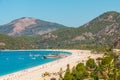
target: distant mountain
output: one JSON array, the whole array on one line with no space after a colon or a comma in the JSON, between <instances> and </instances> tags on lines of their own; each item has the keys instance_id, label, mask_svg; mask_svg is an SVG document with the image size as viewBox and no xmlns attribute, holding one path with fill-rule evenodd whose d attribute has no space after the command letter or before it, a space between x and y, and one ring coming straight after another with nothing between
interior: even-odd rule
<instances>
[{"instance_id":1,"label":"distant mountain","mask_svg":"<svg viewBox=\"0 0 120 80\"><path fill-rule=\"evenodd\" d=\"M111 45L117 40L120 38L120 13L118 12L112 11L108 11L110 12L107 12L101 15L84 25L79 27L80 28L70 28L62 29L43 35L43 40L37 41L37 44L39 44L45 47L46 47L46 45L49 47L58 47L62 48L64 47L68 47L68 46L72 48L72 47L77 46L82 46L89 45L87 46L93 45L91 46L107 45Z\"/></svg>"},{"instance_id":2,"label":"distant mountain","mask_svg":"<svg viewBox=\"0 0 120 80\"><path fill-rule=\"evenodd\" d=\"M17 19L7 24L0 26L0 33L5 34L12 36L16 36L27 35L41 35L49 32L54 31L60 28L64 28L65 26L60 24L49 22L38 19L33 18L29 17L24 17Z\"/></svg>"},{"instance_id":3,"label":"distant mountain","mask_svg":"<svg viewBox=\"0 0 120 80\"><path fill-rule=\"evenodd\" d=\"M10 37L3 39L3 36L0 35L0 40L2 39L4 40L0 41L0 46L5 48L7 47L11 49L12 47L16 48L16 45L17 45L21 46L16 49L20 49L37 48L53 48L59 48L63 49L68 48L74 49L73 48L81 49L85 48L89 49L91 48L95 48L99 46L113 46L117 48L120 48L120 13L118 12L113 11L109 11L97 17L91 21L77 28L73 28L67 27L63 29L62 28L48 33L41 35L31 36L27 37L29 36L12 37L12 40L11 37ZM4 30L9 31L9 29L12 30L16 27L14 27L15 26L4 29L3 27ZM35 25L35 23L33 22L28 25ZM8 33L10 34L9 35L13 33L12 31ZM16 40L16 44L14 42L13 44L14 40ZM10 46L14 44L14 46L10 47ZM21 40L22 42L24 44L21 44ZM22 36L22 32L20 32L21 34ZM9 41L9 45L7 42ZM14 22L13 20L12 24ZM29 46L29 47L26 46L30 45ZM26 31L26 26L25 29ZM27 29L29 28L28 26ZM3 41L5 40L6 42ZM24 31L23 29L22 31ZM7 39L8 41L6 41ZM21 31L21 28L20 29Z\"/></svg>"}]
</instances>

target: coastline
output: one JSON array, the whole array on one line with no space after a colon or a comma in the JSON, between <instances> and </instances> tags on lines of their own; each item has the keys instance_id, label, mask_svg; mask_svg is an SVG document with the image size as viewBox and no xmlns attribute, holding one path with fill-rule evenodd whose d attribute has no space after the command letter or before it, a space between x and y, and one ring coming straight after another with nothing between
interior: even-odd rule
<instances>
[{"instance_id":1,"label":"coastline","mask_svg":"<svg viewBox=\"0 0 120 80\"><path fill-rule=\"evenodd\" d=\"M89 57L96 59L96 58L101 57L102 57L102 54L91 54L89 50L72 50L56 49L53 50L49 49L45 49L46 50L51 51L49 50L54 51L54 50L57 51L61 51L73 53L69 56L64 58L62 58L58 60L53 61L42 65L37 66L27 69L17 72L15 72L11 74L5 75L0 77L0 80L41 80L42 78L42 74L45 72L55 73L59 71L61 67L63 70L66 70L66 65L69 64L70 64L70 68L71 68L77 64L78 62L82 62L84 60L85 62L88 58ZM39 50L45 50L43 49L41 49Z\"/></svg>"},{"instance_id":2,"label":"coastline","mask_svg":"<svg viewBox=\"0 0 120 80\"><path fill-rule=\"evenodd\" d=\"M53 50L58 51L60 50L58 49L52 49L54 50L50 49L30 49L26 50L22 49L18 50L11 50L8 49L4 50L0 50L1 51L55 51Z\"/></svg>"}]
</instances>

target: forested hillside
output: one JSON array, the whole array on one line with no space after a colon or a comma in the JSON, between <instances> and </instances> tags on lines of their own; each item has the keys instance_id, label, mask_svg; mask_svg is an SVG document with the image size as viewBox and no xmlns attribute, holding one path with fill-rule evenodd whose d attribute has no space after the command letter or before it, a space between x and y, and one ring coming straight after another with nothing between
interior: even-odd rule
<instances>
[{"instance_id":1,"label":"forested hillside","mask_svg":"<svg viewBox=\"0 0 120 80\"><path fill-rule=\"evenodd\" d=\"M32 38L26 36L24 37L25 36L19 37L13 37L2 34L0 34L0 49L29 49L36 48L32 40L33 40L33 36Z\"/></svg>"},{"instance_id":2,"label":"forested hillside","mask_svg":"<svg viewBox=\"0 0 120 80\"><path fill-rule=\"evenodd\" d=\"M85 45L89 46L110 45L112 44L120 38L120 13L113 11L109 11L111 12L107 12L94 19L88 23L84 25L79 27L80 28L70 28L62 29L46 34L43 36L41 37L43 38L36 42L44 47L46 47L47 44L47 47L57 47L61 48L66 47L72 47L83 46L87 46Z\"/></svg>"}]
</instances>

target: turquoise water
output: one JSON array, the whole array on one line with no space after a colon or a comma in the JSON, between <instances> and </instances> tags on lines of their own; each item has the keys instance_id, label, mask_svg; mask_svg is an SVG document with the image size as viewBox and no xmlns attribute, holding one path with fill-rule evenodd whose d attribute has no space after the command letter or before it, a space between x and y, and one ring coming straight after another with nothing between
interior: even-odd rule
<instances>
[{"instance_id":1,"label":"turquoise water","mask_svg":"<svg viewBox=\"0 0 120 80\"><path fill-rule=\"evenodd\" d=\"M69 52L52 51L34 50L28 50L24 51L0 51L0 76L15 72L21 70L29 68L40 65L46 63L53 61L59 59L57 58L49 59L45 59L44 60L43 55L47 55L52 53L57 54L61 53L65 54L69 54Z\"/></svg>"}]
</instances>

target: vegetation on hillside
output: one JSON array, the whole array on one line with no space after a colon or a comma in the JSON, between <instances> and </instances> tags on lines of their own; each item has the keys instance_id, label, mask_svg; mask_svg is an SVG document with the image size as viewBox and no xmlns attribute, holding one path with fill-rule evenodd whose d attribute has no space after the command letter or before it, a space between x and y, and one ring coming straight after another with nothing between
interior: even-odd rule
<instances>
[{"instance_id":1,"label":"vegetation on hillside","mask_svg":"<svg viewBox=\"0 0 120 80\"><path fill-rule=\"evenodd\" d=\"M32 38L26 37L25 36L21 37L13 37L2 34L0 34L0 49L31 49L36 48L34 44L33 43Z\"/></svg>"},{"instance_id":2,"label":"vegetation on hillside","mask_svg":"<svg viewBox=\"0 0 120 80\"><path fill-rule=\"evenodd\" d=\"M37 38L40 40L36 42L38 43L37 44L43 45L41 46L44 48L74 48L78 47L80 48L84 46L86 47L86 46L90 47L88 46L111 46L111 44L112 44L120 38L120 22L119 24L120 18L120 13L113 11L109 11L111 12L107 12L94 19L88 23L84 25L79 27L80 28L68 28L60 29L56 31L46 34L42 36L41 35L42 39Z\"/></svg>"},{"instance_id":3,"label":"vegetation on hillside","mask_svg":"<svg viewBox=\"0 0 120 80\"><path fill-rule=\"evenodd\" d=\"M67 69L65 74L62 80L120 80L120 64L119 66L120 62L120 58L119 60L120 53L119 52L119 56L118 53L114 52L110 49L105 49L107 50L105 53L103 58L98 58L96 61L96 63L94 59L90 58L87 60L86 64L82 63L79 63L74 67L73 68L70 72L69 67L68 65L67 68ZM107 55L106 53L107 52Z\"/></svg>"},{"instance_id":4,"label":"vegetation on hillside","mask_svg":"<svg viewBox=\"0 0 120 80\"><path fill-rule=\"evenodd\" d=\"M103 48L107 46L111 46L112 44L120 39L120 22L119 24L120 18L120 13L113 11L109 11L111 12L107 12L94 19L88 23L84 25L77 28L67 28L61 29L45 34L41 36L40 35L30 36L26 36L12 37L5 35L0 34L0 49L42 49L40 48L49 49L68 49L90 49L94 50L94 48L96 49ZM118 44L117 48L120 48L120 41L116 44Z\"/></svg>"}]
</instances>

